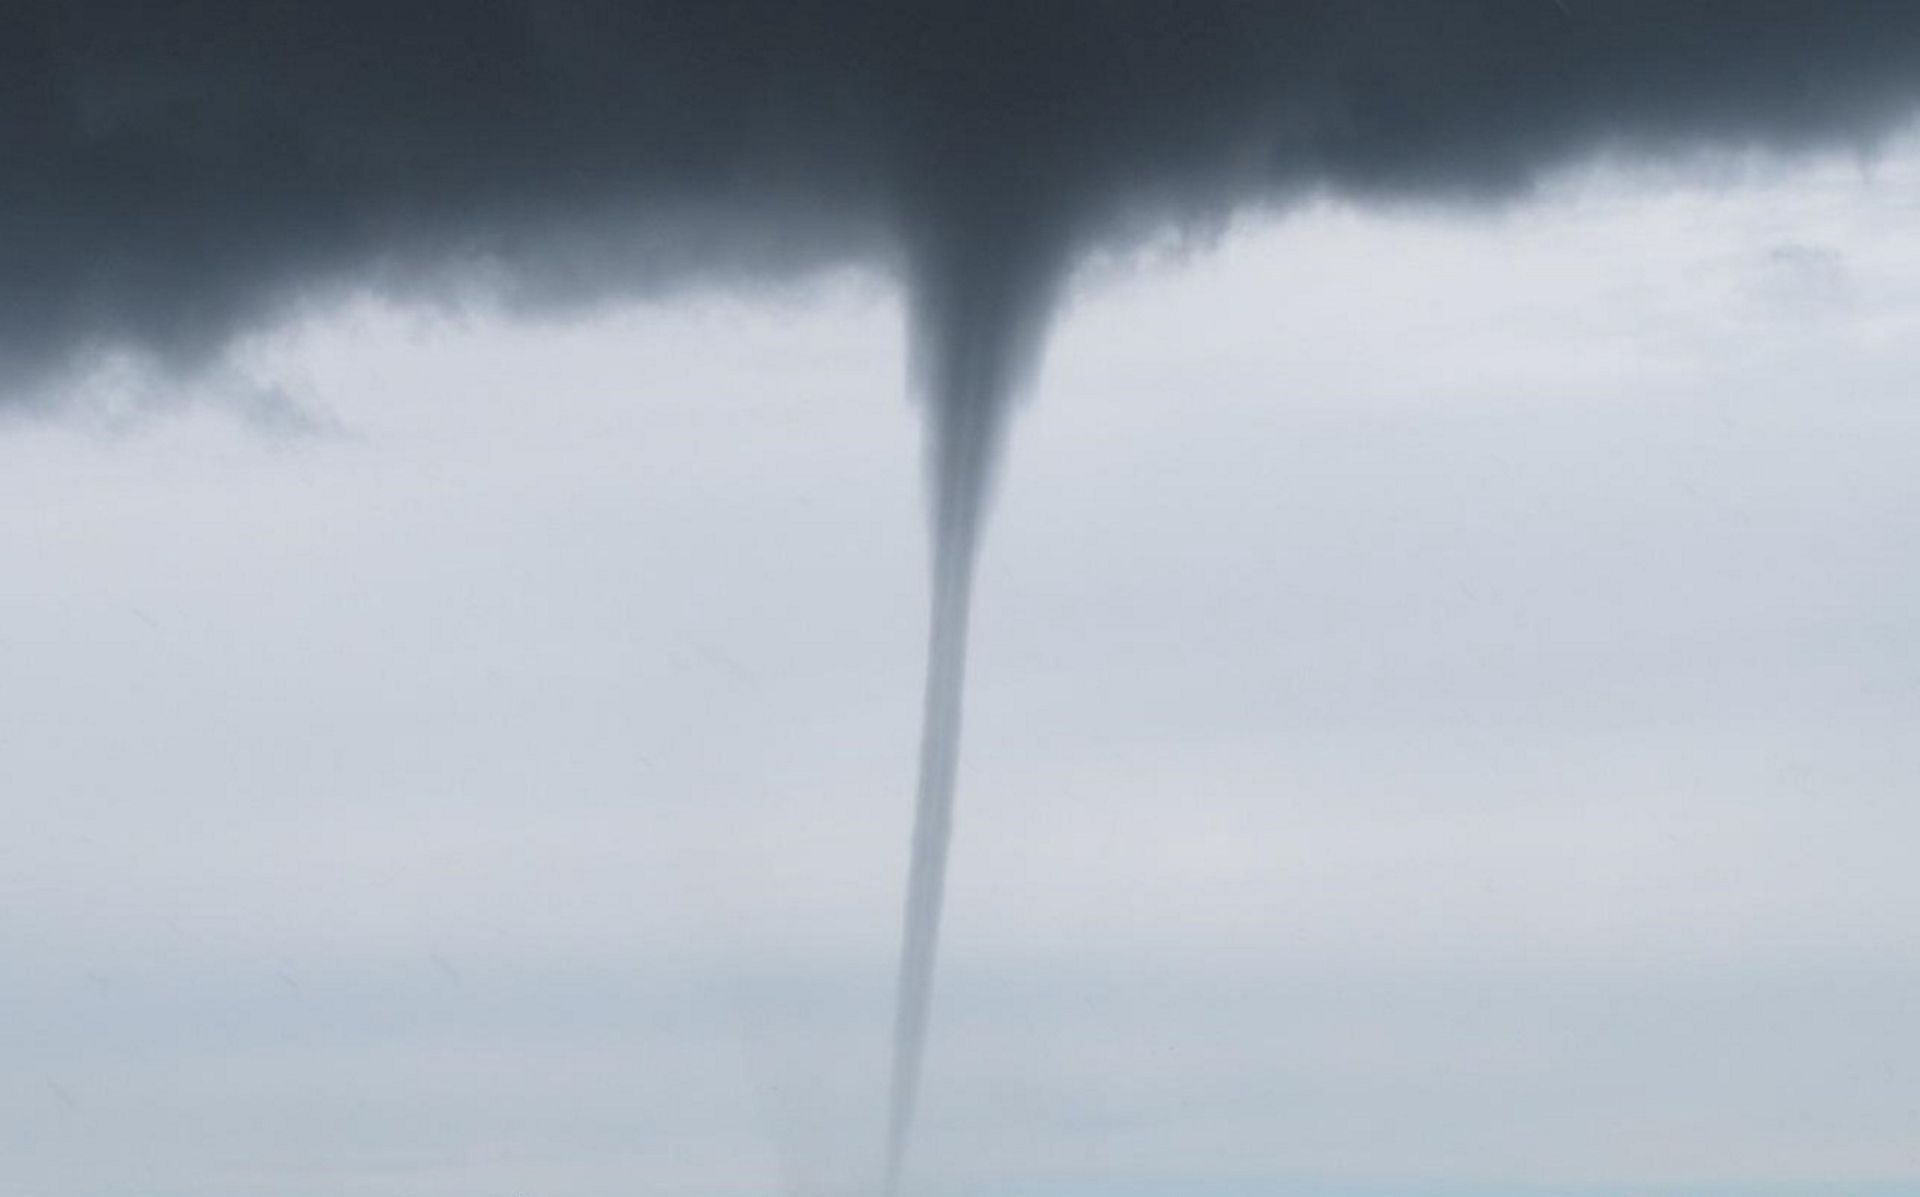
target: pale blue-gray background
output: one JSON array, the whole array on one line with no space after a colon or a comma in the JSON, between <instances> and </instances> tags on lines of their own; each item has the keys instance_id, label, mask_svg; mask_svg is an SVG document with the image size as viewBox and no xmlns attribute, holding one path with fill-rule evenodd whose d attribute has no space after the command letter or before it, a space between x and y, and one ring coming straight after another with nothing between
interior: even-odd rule
<instances>
[{"instance_id":1,"label":"pale blue-gray background","mask_svg":"<svg viewBox=\"0 0 1920 1197\"><path fill-rule=\"evenodd\" d=\"M1305 209L1086 269L1014 442L982 571L960 824L917 1174L927 1191L1008 1197L1739 1195L1920 1193L1920 806L1920 154L1911 143L1875 161L1721 162L1657 176L1594 168L1502 213ZM916 415L901 399L901 321L886 279L842 274L771 294L702 294L548 327L359 304L256 339L162 415L105 369L73 415L0 435L0 794L0 1192L12 1197L846 1193L872 1178L917 712L924 590Z\"/></svg>"}]
</instances>

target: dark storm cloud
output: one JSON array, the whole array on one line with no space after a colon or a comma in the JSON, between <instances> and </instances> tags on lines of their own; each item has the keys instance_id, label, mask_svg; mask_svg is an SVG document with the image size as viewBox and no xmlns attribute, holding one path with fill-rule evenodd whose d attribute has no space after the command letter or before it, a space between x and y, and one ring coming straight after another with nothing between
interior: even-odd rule
<instances>
[{"instance_id":1,"label":"dark storm cloud","mask_svg":"<svg viewBox=\"0 0 1920 1197\"><path fill-rule=\"evenodd\" d=\"M528 304L568 303L710 276L746 277L850 259L904 261L918 274L920 301L964 321L1012 296L1037 311L1057 268L1081 241L1121 228L1322 186L1364 194L1496 195L1522 186L1540 169L1603 145L1654 151L1710 142L1788 147L1875 135L1904 113L1920 86L1920 6L1904 3L1637 3L1109 3L499 2L12 2L0 17L0 346L10 395L77 354L123 345L187 366L207 358L236 330L285 315L289 301L356 285L423 294L478 277Z\"/></svg>"}]
</instances>

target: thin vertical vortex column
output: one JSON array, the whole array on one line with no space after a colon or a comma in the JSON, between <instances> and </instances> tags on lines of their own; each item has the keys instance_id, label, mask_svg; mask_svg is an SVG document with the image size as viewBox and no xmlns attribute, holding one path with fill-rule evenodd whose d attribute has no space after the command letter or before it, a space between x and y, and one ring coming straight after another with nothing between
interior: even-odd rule
<instances>
[{"instance_id":1,"label":"thin vertical vortex column","mask_svg":"<svg viewBox=\"0 0 1920 1197\"><path fill-rule=\"evenodd\" d=\"M970 605L978 532L998 418L998 402L968 402L964 396L948 395L931 412L932 562L931 609L919 771L898 983L890 1091L885 1190L889 1196L898 1192L915 1111L926 1044L957 779Z\"/></svg>"},{"instance_id":2,"label":"thin vertical vortex column","mask_svg":"<svg viewBox=\"0 0 1920 1197\"><path fill-rule=\"evenodd\" d=\"M988 500L1014 394L1032 366L1061 259L1053 225L1037 216L1031 188L983 187L972 178L938 198L943 219L931 222L914 248L911 277L916 384L926 419L931 558L930 624L919 773L904 917L891 1068L884 1192L892 1197L900 1191L922 1081L957 781L972 586Z\"/></svg>"}]
</instances>

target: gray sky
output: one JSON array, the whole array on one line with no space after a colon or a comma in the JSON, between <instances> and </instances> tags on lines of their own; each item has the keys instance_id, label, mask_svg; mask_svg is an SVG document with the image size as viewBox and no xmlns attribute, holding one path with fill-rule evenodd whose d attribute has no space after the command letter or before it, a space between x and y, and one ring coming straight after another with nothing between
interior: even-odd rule
<instances>
[{"instance_id":1,"label":"gray sky","mask_svg":"<svg viewBox=\"0 0 1920 1197\"><path fill-rule=\"evenodd\" d=\"M1085 269L1012 447L981 571L958 838L918 1157L929 1187L1015 1195L1281 1191L1284 1184L1408 1181L1407 1193L1724 1183L1717 1192L1920 1192L1920 952L1912 779L1920 770L1920 473L1920 142L1881 156L1560 175L1536 203L1472 214L1317 207L1236 221L1213 243ZM0 769L13 833L0 848L0 1193L21 1197L831 1193L868 1178L876 1145L921 667L925 544L898 297L884 279L854 271L763 293L708 291L544 325L360 304L249 338L230 367L165 413L128 403L110 376L57 420L11 423L0 440Z\"/></svg>"}]
</instances>

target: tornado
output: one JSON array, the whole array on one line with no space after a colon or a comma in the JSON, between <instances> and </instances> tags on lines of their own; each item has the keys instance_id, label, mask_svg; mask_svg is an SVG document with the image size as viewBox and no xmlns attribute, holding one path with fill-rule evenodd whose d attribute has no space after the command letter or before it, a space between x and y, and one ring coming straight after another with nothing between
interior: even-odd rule
<instances>
[{"instance_id":1,"label":"tornado","mask_svg":"<svg viewBox=\"0 0 1920 1197\"><path fill-rule=\"evenodd\" d=\"M920 238L911 267L914 391L924 408L930 549L930 612L918 773L902 930L892 1049L883 1191L891 1197L901 1189L925 1060L958 777L971 603L982 529L1013 402L1035 365L1061 264L1060 238L1028 206L997 199L945 217Z\"/></svg>"}]
</instances>

